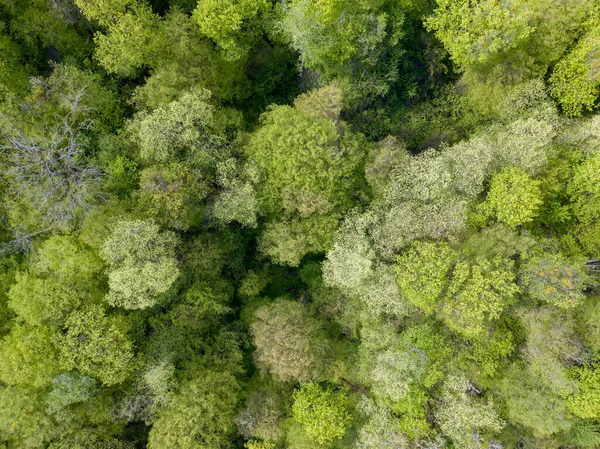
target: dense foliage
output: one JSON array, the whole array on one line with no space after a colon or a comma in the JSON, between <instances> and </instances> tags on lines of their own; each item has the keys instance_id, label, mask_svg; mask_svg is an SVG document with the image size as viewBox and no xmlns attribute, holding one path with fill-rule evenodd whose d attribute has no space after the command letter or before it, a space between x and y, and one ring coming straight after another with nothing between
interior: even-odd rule
<instances>
[{"instance_id":1,"label":"dense foliage","mask_svg":"<svg viewBox=\"0 0 600 449\"><path fill-rule=\"evenodd\" d=\"M0 0L0 449L531 449L600 448L600 115L600 1L587 0Z\"/></svg>"}]
</instances>

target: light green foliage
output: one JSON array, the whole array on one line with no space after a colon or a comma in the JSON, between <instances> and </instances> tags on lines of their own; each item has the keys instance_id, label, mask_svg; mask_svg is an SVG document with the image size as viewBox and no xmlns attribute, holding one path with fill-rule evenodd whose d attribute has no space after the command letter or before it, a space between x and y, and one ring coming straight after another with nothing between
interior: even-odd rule
<instances>
[{"instance_id":1,"label":"light green foliage","mask_svg":"<svg viewBox=\"0 0 600 449\"><path fill-rule=\"evenodd\" d=\"M102 308L98 306L91 306L72 313L65 321L65 333L58 337L58 346L60 350L60 360L62 367L66 370L77 368L82 374L99 379L105 385L110 386L124 381L129 377L133 368L132 360L134 355L132 343L128 337L118 326L114 318L106 316Z\"/></svg>"},{"instance_id":2,"label":"light green foliage","mask_svg":"<svg viewBox=\"0 0 600 449\"><path fill-rule=\"evenodd\" d=\"M598 360L593 360L581 366L571 367L571 375L577 382L577 389L574 395L568 398L568 407L571 413L582 418L597 419L600 415L600 368Z\"/></svg>"},{"instance_id":3,"label":"light green foliage","mask_svg":"<svg viewBox=\"0 0 600 449\"><path fill-rule=\"evenodd\" d=\"M504 223L513 228L531 222L537 216L539 208L542 204L540 185L540 181L531 179L524 171L518 168L505 168L500 172L492 177L490 188L487 195L486 201L477 207L477 212L484 217L495 217L499 222Z\"/></svg>"},{"instance_id":4,"label":"light green foliage","mask_svg":"<svg viewBox=\"0 0 600 449\"><path fill-rule=\"evenodd\" d=\"M528 250L534 246L536 242L530 233L526 231L517 232L505 224L497 223L471 234L461 245L461 252L468 258L472 260L483 257L490 258L497 256L504 258L509 258L519 254L527 254Z\"/></svg>"},{"instance_id":5,"label":"light green foliage","mask_svg":"<svg viewBox=\"0 0 600 449\"><path fill-rule=\"evenodd\" d=\"M403 300L395 278L393 266L378 262L368 234L373 222L374 215L370 214L359 215L356 211L351 211L345 217L343 222L336 232L333 245L322 265L323 279L327 286L338 288L350 297L357 298L371 313L404 316L407 312L407 303Z\"/></svg>"},{"instance_id":6,"label":"light green foliage","mask_svg":"<svg viewBox=\"0 0 600 449\"><path fill-rule=\"evenodd\" d=\"M465 349L467 353L466 358L474 360L482 373L489 376L493 376L498 370L506 359L516 348L514 335L504 322L499 322L493 330L470 341L470 346Z\"/></svg>"},{"instance_id":7,"label":"light green foliage","mask_svg":"<svg viewBox=\"0 0 600 449\"><path fill-rule=\"evenodd\" d=\"M55 334L53 329L45 326L35 327L15 325L9 334L2 339L0 345L0 358L2 362L0 366L0 380L6 384L24 387L42 388L50 385L52 378L58 373L60 368L57 361L57 349L54 343Z\"/></svg>"},{"instance_id":8,"label":"light green foliage","mask_svg":"<svg viewBox=\"0 0 600 449\"><path fill-rule=\"evenodd\" d=\"M244 446L247 449L275 449L275 445L273 443L262 441L255 440L251 440L247 442L246 442Z\"/></svg>"},{"instance_id":9,"label":"light green foliage","mask_svg":"<svg viewBox=\"0 0 600 449\"><path fill-rule=\"evenodd\" d=\"M586 421L581 421L574 424L567 432L563 432L559 434L559 440L565 444L582 447L593 447L600 444L600 428L597 423Z\"/></svg>"},{"instance_id":10,"label":"light green foliage","mask_svg":"<svg viewBox=\"0 0 600 449\"><path fill-rule=\"evenodd\" d=\"M292 407L292 412L294 420L301 424L309 438L319 443L324 444L342 438L351 420L345 391L328 388L324 389L317 384L311 383L303 385L300 389L295 391L293 396L294 400Z\"/></svg>"},{"instance_id":11,"label":"light green foliage","mask_svg":"<svg viewBox=\"0 0 600 449\"><path fill-rule=\"evenodd\" d=\"M257 216L260 211L259 205L255 189L252 183L257 181L257 175L255 167L251 164L247 164L241 167L233 157L217 164L217 180L222 189L216 196L212 211L213 215L222 223L229 223L236 221L247 227L257 227Z\"/></svg>"},{"instance_id":12,"label":"light green foliage","mask_svg":"<svg viewBox=\"0 0 600 449\"><path fill-rule=\"evenodd\" d=\"M149 5L142 3L134 3L126 12L117 16L109 25L106 34L97 32L94 39L96 46L95 56L107 71L122 77L135 77L142 68L157 57L157 52L160 48L160 18L154 13Z\"/></svg>"},{"instance_id":13,"label":"light green foliage","mask_svg":"<svg viewBox=\"0 0 600 449\"><path fill-rule=\"evenodd\" d=\"M71 236L54 235L44 241L32 260L31 267L31 271L39 276L54 277L62 280L75 282L77 286L86 287L93 286L103 266L102 262L94 252Z\"/></svg>"},{"instance_id":14,"label":"light green foliage","mask_svg":"<svg viewBox=\"0 0 600 449\"><path fill-rule=\"evenodd\" d=\"M584 297L583 292L590 280L587 275L583 263L568 260L562 253L547 253L543 255L534 257L523 266L520 279L531 297L539 301L544 301L564 309L578 306Z\"/></svg>"},{"instance_id":15,"label":"light green foliage","mask_svg":"<svg viewBox=\"0 0 600 449\"><path fill-rule=\"evenodd\" d=\"M274 221L267 223L259 240L259 248L262 253L267 255L276 263L295 267L299 265L302 257L311 252L319 253L331 246L331 241L338 222L338 216L314 215L304 219L298 218L281 221Z\"/></svg>"},{"instance_id":16,"label":"light green foliage","mask_svg":"<svg viewBox=\"0 0 600 449\"><path fill-rule=\"evenodd\" d=\"M394 1L366 1L360 2L329 0L295 0L281 6L282 17L277 27L293 49L299 52L303 64L308 68L321 72L327 80L349 78L353 81L352 88L348 89L349 95L360 98L367 94L384 95L398 76L397 66L404 51L400 43L404 33L403 28L405 17L402 8Z\"/></svg>"},{"instance_id":17,"label":"light green foliage","mask_svg":"<svg viewBox=\"0 0 600 449\"><path fill-rule=\"evenodd\" d=\"M108 26L118 20L120 16L124 14L128 6L134 4L136 0L75 0L75 4L81 9L82 13L89 18L98 21L101 25Z\"/></svg>"},{"instance_id":18,"label":"light green foliage","mask_svg":"<svg viewBox=\"0 0 600 449\"><path fill-rule=\"evenodd\" d=\"M262 125L251 137L246 150L250 158L265 175L257 187L259 201L270 218L277 213L287 218L270 224L264 234L260 245L264 253L274 258L277 262L297 266L301 258L308 252L321 252L328 249L341 212L348 208L351 195L360 182L357 173L363 154L361 137L351 134L339 119L341 105L339 101L339 90L331 86L300 96L294 106L274 106L261 117Z\"/></svg>"},{"instance_id":19,"label":"light green foliage","mask_svg":"<svg viewBox=\"0 0 600 449\"><path fill-rule=\"evenodd\" d=\"M98 289L100 274L103 266L101 261L96 254L72 237L55 235L46 240L35 254L29 266L29 270L17 273L15 280L9 291L9 306L22 318L29 324L36 325L47 323L55 325L61 323L66 316L84 302L98 299L102 292Z\"/></svg>"},{"instance_id":20,"label":"light green foliage","mask_svg":"<svg viewBox=\"0 0 600 449\"><path fill-rule=\"evenodd\" d=\"M8 440L11 445L26 449L32 449L43 447L50 441L58 436L59 430L54 424L51 417L45 412L40 394L34 391L9 386L0 388L0 403L4 406L0 407L0 433L3 444Z\"/></svg>"},{"instance_id":21,"label":"light green foliage","mask_svg":"<svg viewBox=\"0 0 600 449\"><path fill-rule=\"evenodd\" d=\"M222 131L217 129L215 115L215 108L208 101L211 95L207 90L196 89L185 93L178 99L163 107L159 107L149 114L143 113L139 115L131 125L135 131L140 147L140 157L149 162L158 162L165 163L177 158L186 160L195 165L205 166L210 164L225 142L224 136L220 135Z\"/></svg>"},{"instance_id":22,"label":"light green foliage","mask_svg":"<svg viewBox=\"0 0 600 449\"><path fill-rule=\"evenodd\" d=\"M368 449L379 449L384 446L391 445L394 447L403 447L407 444L407 440L404 434L402 433L400 420L386 407L378 404L374 401L364 396L359 404L359 409L367 418L366 423L361 427L357 441L356 446Z\"/></svg>"},{"instance_id":23,"label":"light green foliage","mask_svg":"<svg viewBox=\"0 0 600 449\"><path fill-rule=\"evenodd\" d=\"M397 402L406 398L410 391L410 382L424 374L424 368L426 361L426 354L420 350L412 348L407 351L388 350L377 355L374 362L374 367L369 376L373 386L373 393L379 397L391 400Z\"/></svg>"},{"instance_id":24,"label":"light green foliage","mask_svg":"<svg viewBox=\"0 0 600 449\"><path fill-rule=\"evenodd\" d=\"M597 352L600 351L600 303L597 302L595 296L585 296L580 306L575 309L575 316L578 323L579 333L585 346Z\"/></svg>"},{"instance_id":25,"label":"light green foliage","mask_svg":"<svg viewBox=\"0 0 600 449\"><path fill-rule=\"evenodd\" d=\"M232 60L238 59L246 55L261 29L260 20L270 12L271 6L270 2L266 0L199 0L193 15L193 19L199 27L201 33L214 41L225 58Z\"/></svg>"},{"instance_id":26,"label":"light green foliage","mask_svg":"<svg viewBox=\"0 0 600 449\"><path fill-rule=\"evenodd\" d=\"M269 281L269 277L267 272L257 272L250 269L242 281L236 293L244 298L250 298L258 296L261 292L267 285Z\"/></svg>"},{"instance_id":27,"label":"light green foliage","mask_svg":"<svg viewBox=\"0 0 600 449\"><path fill-rule=\"evenodd\" d=\"M600 92L600 0L0 0L0 449L240 449L565 449L600 446L600 115L594 114Z\"/></svg>"},{"instance_id":28,"label":"light green foliage","mask_svg":"<svg viewBox=\"0 0 600 449\"><path fill-rule=\"evenodd\" d=\"M256 311L254 323L250 326L256 348L256 363L266 368L275 376L283 381L303 381L319 379L324 375L324 365L328 343L320 331L318 322L312 318L308 317L305 307L297 302L286 299L281 299L261 307Z\"/></svg>"},{"instance_id":29,"label":"light green foliage","mask_svg":"<svg viewBox=\"0 0 600 449\"><path fill-rule=\"evenodd\" d=\"M484 110L502 101L506 86L544 75L551 63L557 60L578 35L580 25L592 11L593 2L572 0L558 3L548 0L527 1L523 0L442 0L437 2L437 9L426 21L427 28L435 32L456 63L466 72L463 80L469 85L473 99Z\"/></svg>"},{"instance_id":30,"label":"light green foliage","mask_svg":"<svg viewBox=\"0 0 600 449\"><path fill-rule=\"evenodd\" d=\"M346 216L336 233L334 242L327 254L327 258L323 263L323 277L326 284L351 291L355 291L363 285L372 274L375 255L366 236L366 232L370 223L369 216L360 216L355 211L351 211Z\"/></svg>"},{"instance_id":31,"label":"light green foliage","mask_svg":"<svg viewBox=\"0 0 600 449\"><path fill-rule=\"evenodd\" d=\"M427 399L424 391L421 387L430 388L441 381L445 376L445 365L452 353L450 341L433 326L439 326L438 322L410 326L398 336L393 328L380 325L371 329L361 328L361 341L358 354L358 365L363 381L371 386L371 390L377 402L393 408L396 413L407 414L403 420L403 430L414 432L413 425L420 429L424 429L424 403Z\"/></svg>"},{"instance_id":32,"label":"light green foliage","mask_svg":"<svg viewBox=\"0 0 600 449\"><path fill-rule=\"evenodd\" d=\"M527 362L527 370L530 383L540 389L548 391L553 395L565 397L574 392L574 381L568 377L567 364L569 360L581 360L583 353L583 348L575 331L576 323L573 316L565 314L565 311L553 307L547 306L542 308L529 310L522 312L520 317L527 332L527 338L522 350L523 357Z\"/></svg>"},{"instance_id":33,"label":"light green foliage","mask_svg":"<svg viewBox=\"0 0 600 449\"><path fill-rule=\"evenodd\" d=\"M295 107L285 106L275 106L262 116L262 126L252 137L247 148L248 154L265 173L268 182L261 184L260 197L269 213L279 212L282 208L289 212L305 217L314 214L325 214L336 208L346 206L349 200L348 195L356 183L354 177L362 156L359 138L348 132L344 123L339 120L341 105L339 101L339 92L334 86L316 90L296 100ZM327 108L320 107L323 103L332 105ZM290 147L296 148L293 152L288 151Z\"/></svg>"},{"instance_id":34,"label":"light green foliage","mask_svg":"<svg viewBox=\"0 0 600 449\"><path fill-rule=\"evenodd\" d=\"M381 256L390 261L395 258L395 254L412 241L420 239L449 239L466 230L468 206L484 191L485 183L493 173L505 167L512 167L521 169L530 175L538 174L546 164L548 159L547 147L555 134L555 123L552 114L542 114L544 119L531 117L514 121L504 126L493 126L478 134L468 141L459 143L442 151L428 150L415 157L406 158L392 170L390 182L386 186L382 200L371 206L380 218L371 232L377 249Z\"/></svg>"},{"instance_id":35,"label":"light green foliage","mask_svg":"<svg viewBox=\"0 0 600 449\"><path fill-rule=\"evenodd\" d=\"M174 228L183 230L187 229L198 220L198 209L201 201L207 196L209 188L198 172L181 163L175 162L163 166L157 165L145 169L140 173L139 190L140 202L146 209L158 222Z\"/></svg>"},{"instance_id":36,"label":"light green foliage","mask_svg":"<svg viewBox=\"0 0 600 449\"><path fill-rule=\"evenodd\" d=\"M486 440L486 436L493 435L501 431L506 424L498 415L491 398L483 399L470 394L471 391L477 392L476 387L463 377L453 375L445 382L441 398L441 403L435 412L436 421L443 433L452 440L457 447L464 448L472 448L472 440L477 436L479 441Z\"/></svg>"},{"instance_id":37,"label":"light green foliage","mask_svg":"<svg viewBox=\"0 0 600 449\"><path fill-rule=\"evenodd\" d=\"M152 110L176 100L182 93L195 88L206 88L218 98L229 100L236 98L246 98L248 85L244 73L246 60L242 58L235 61L224 61L217 53L212 42L203 38L198 32L198 27L189 15L178 9L171 7L160 23L155 38L159 39L155 54L145 62L151 65L150 77L146 79L145 84L136 87L132 98L139 110L147 109ZM195 4L190 6L191 10L197 2L189 0Z\"/></svg>"},{"instance_id":38,"label":"light green foliage","mask_svg":"<svg viewBox=\"0 0 600 449\"><path fill-rule=\"evenodd\" d=\"M53 387L46 398L47 410L57 421L64 421L74 419L75 415L69 408L72 404L82 403L90 399L96 392L96 383L93 378L70 373L61 373L52 380Z\"/></svg>"},{"instance_id":39,"label":"light green foliage","mask_svg":"<svg viewBox=\"0 0 600 449\"><path fill-rule=\"evenodd\" d=\"M600 43L600 28L592 28L577 44L572 50L557 63L549 80L549 89L551 94L559 103L567 116L580 116L584 110L592 110L600 93L600 76L598 47Z\"/></svg>"},{"instance_id":40,"label":"light green foliage","mask_svg":"<svg viewBox=\"0 0 600 449\"><path fill-rule=\"evenodd\" d=\"M111 413L117 418L126 422L143 421L148 425L152 423L158 410L169 402L173 396L173 391L176 386L175 373L175 365L164 359L157 362L153 360L143 367L134 382L135 388L127 393L112 410Z\"/></svg>"},{"instance_id":41,"label":"light green foliage","mask_svg":"<svg viewBox=\"0 0 600 449\"><path fill-rule=\"evenodd\" d=\"M148 449L155 449L169 448L178 449L195 449L200 448L217 449L230 447L231 443L230 439L234 434L234 415L236 406L239 400L240 387L234 376L227 372L200 370L195 378L182 384L168 405L162 409L155 420L149 434Z\"/></svg>"},{"instance_id":42,"label":"light green foliage","mask_svg":"<svg viewBox=\"0 0 600 449\"><path fill-rule=\"evenodd\" d=\"M27 324L38 325L48 323L53 325L60 324L68 314L81 305L83 299L90 298L86 291L78 291L63 280L54 278L45 279L34 276L26 272L21 272L16 275L15 282L9 292L9 307L17 313Z\"/></svg>"},{"instance_id":43,"label":"light green foliage","mask_svg":"<svg viewBox=\"0 0 600 449\"><path fill-rule=\"evenodd\" d=\"M397 280L404 298L424 313L430 314L436 310L439 305L441 297L448 282L448 276L457 254L444 242L434 243L423 241L414 244L410 249L399 256L395 267Z\"/></svg>"},{"instance_id":44,"label":"light green foliage","mask_svg":"<svg viewBox=\"0 0 600 449\"><path fill-rule=\"evenodd\" d=\"M498 54L504 53L516 47L529 37L534 29L531 25L534 11L526 7L525 3L521 1L469 0L438 0L435 14L426 20L427 27L435 31L438 37L452 56L456 63L463 67L471 65L484 64Z\"/></svg>"},{"instance_id":45,"label":"light green foliage","mask_svg":"<svg viewBox=\"0 0 600 449\"><path fill-rule=\"evenodd\" d=\"M159 301L160 295L166 293L179 276L178 264L175 255L175 250L178 243L178 238L174 233L167 231L160 231L158 225L150 220L143 221L122 219L115 224L111 236L105 241L100 254L109 266L108 275L110 291L105 299L112 305L132 309L137 309L151 307Z\"/></svg>"},{"instance_id":46,"label":"light green foliage","mask_svg":"<svg viewBox=\"0 0 600 449\"><path fill-rule=\"evenodd\" d=\"M586 252L590 254L597 252L600 248L600 152L597 152L590 158L583 162L580 166L576 168L571 182L568 187L568 192L571 198L574 214L579 223L576 233Z\"/></svg>"},{"instance_id":47,"label":"light green foliage","mask_svg":"<svg viewBox=\"0 0 600 449\"><path fill-rule=\"evenodd\" d=\"M454 269L445 297L442 311L442 315L448 326L468 338L480 335L484 332L489 322L499 318L502 313L512 302L515 294L520 290L515 283L516 277L513 271L514 261L497 256L489 260L481 260L474 264L463 262L458 262Z\"/></svg>"},{"instance_id":48,"label":"light green foliage","mask_svg":"<svg viewBox=\"0 0 600 449\"><path fill-rule=\"evenodd\" d=\"M526 365L517 362L512 364L502 378L498 391L500 396L506 404L507 415L506 417L509 422L523 426L528 429L537 437L548 436L568 429L574 421L568 417L567 402L563 397L539 386L535 380L526 375L527 370Z\"/></svg>"}]
</instances>

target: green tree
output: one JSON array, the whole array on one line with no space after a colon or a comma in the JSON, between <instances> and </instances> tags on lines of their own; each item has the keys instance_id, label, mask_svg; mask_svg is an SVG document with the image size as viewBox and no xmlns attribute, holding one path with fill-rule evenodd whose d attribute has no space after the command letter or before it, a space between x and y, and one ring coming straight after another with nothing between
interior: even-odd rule
<instances>
[{"instance_id":1,"label":"green tree","mask_svg":"<svg viewBox=\"0 0 600 449\"><path fill-rule=\"evenodd\" d=\"M328 387L324 389L317 384L309 383L294 392L293 398L292 413L294 420L300 423L310 439L323 444L342 438L351 420L348 410L348 402L345 389L334 390Z\"/></svg>"},{"instance_id":2,"label":"green tree","mask_svg":"<svg viewBox=\"0 0 600 449\"><path fill-rule=\"evenodd\" d=\"M159 16L153 13L151 7L147 4L135 2L123 13L114 14L119 9L123 10L123 2L113 5L111 1L110 7L97 8L93 13L100 21L108 21L107 33L96 32L94 40L96 46L95 56L108 72L123 77L132 78L136 76L144 66L152 64L156 59L161 48L160 43L161 33ZM89 12L92 8L86 8Z\"/></svg>"},{"instance_id":3,"label":"green tree","mask_svg":"<svg viewBox=\"0 0 600 449\"><path fill-rule=\"evenodd\" d=\"M593 2L572 0L559 3L546 0L527 1L523 0L442 0L437 2L437 7L433 15L426 20L426 27L435 33L454 60L465 73L463 78L472 89L472 99L487 112L501 102L505 92L505 86L514 84L544 75L550 65L559 58L578 36L580 26L593 11Z\"/></svg>"},{"instance_id":4,"label":"green tree","mask_svg":"<svg viewBox=\"0 0 600 449\"><path fill-rule=\"evenodd\" d=\"M320 72L327 81L335 79L348 81L347 94L363 101L365 95L374 95L381 96L387 93L391 85L399 78L398 67L404 52L401 41L404 36L405 15L402 7L393 1L372 1L354 2L346 0L340 1L295 0L284 4L280 7L281 17L277 27L293 49L299 52L303 65L308 68Z\"/></svg>"},{"instance_id":5,"label":"green tree","mask_svg":"<svg viewBox=\"0 0 600 449\"><path fill-rule=\"evenodd\" d=\"M600 28L594 27L586 35L581 38L575 47L557 63L549 80L549 90L552 95L559 103L565 113L570 116L580 116L584 110L593 110L600 91L600 73L598 69L598 46L600 42Z\"/></svg>"},{"instance_id":6,"label":"green tree","mask_svg":"<svg viewBox=\"0 0 600 449\"><path fill-rule=\"evenodd\" d=\"M98 379L106 386L114 385L124 381L130 376L134 367L132 362L134 357L133 344L114 318L106 315L100 306L90 306L70 314L65 321L65 332L58 337L58 346L60 350L60 363L65 370L78 369L81 373Z\"/></svg>"},{"instance_id":7,"label":"green tree","mask_svg":"<svg viewBox=\"0 0 600 449\"><path fill-rule=\"evenodd\" d=\"M3 405L0 409L0 440L5 444L9 444L28 449L32 449L42 447L59 435L59 430L48 413L44 410L42 395L32 390L18 388L11 386L3 386L0 390L0 401Z\"/></svg>"},{"instance_id":8,"label":"green tree","mask_svg":"<svg viewBox=\"0 0 600 449\"><path fill-rule=\"evenodd\" d=\"M4 361L0 365L0 379L6 384L24 387L43 388L49 386L53 377L59 372L60 368L57 359L58 352L54 342L55 333L52 328L44 326L36 327L17 325L12 328L10 333L2 339L0 346L0 358Z\"/></svg>"},{"instance_id":9,"label":"green tree","mask_svg":"<svg viewBox=\"0 0 600 449\"><path fill-rule=\"evenodd\" d=\"M91 19L95 20L103 26L109 26L117 20L122 15L126 12L127 7L134 4L136 0L118 0L114 1L98 0L75 0L75 4L80 8L81 12Z\"/></svg>"},{"instance_id":10,"label":"green tree","mask_svg":"<svg viewBox=\"0 0 600 449\"><path fill-rule=\"evenodd\" d=\"M357 176L363 153L360 136L353 135L339 119L341 107L339 90L334 87L327 87L299 97L293 106L274 106L261 117L262 125L251 137L246 149L248 156L262 170L262 178L257 187L259 200L271 224L262 239L261 246L266 254L274 257L277 262L297 266L304 255L309 252L320 252L327 249L341 213L349 207L353 189L357 188L360 181ZM288 228L290 233L286 239L280 239Z\"/></svg>"},{"instance_id":11,"label":"green tree","mask_svg":"<svg viewBox=\"0 0 600 449\"><path fill-rule=\"evenodd\" d=\"M61 324L65 317L83 303L100 299L101 292L99 279L103 264L96 254L72 237L55 235L45 240L33 257L28 271L17 272L15 280L8 293L9 299L9 305L17 314L29 324L36 325L47 323L53 325Z\"/></svg>"},{"instance_id":12,"label":"green tree","mask_svg":"<svg viewBox=\"0 0 600 449\"><path fill-rule=\"evenodd\" d=\"M449 274L456 255L446 242L437 243L422 241L416 243L407 251L398 256L395 268L398 283L404 298L424 313L430 314L437 310L449 279Z\"/></svg>"},{"instance_id":13,"label":"green tree","mask_svg":"<svg viewBox=\"0 0 600 449\"><path fill-rule=\"evenodd\" d=\"M234 422L235 410L239 400L240 386L234 376L228 372L209 370L201 370L195 378L182 384L168 405L160 411L150 431L148 445L148 449L157 449L167 447L177 449L198 449L202 448L215 449L230 447L232 438L234 434Z\"/></svg>"},{"instance_id":14,"label":"green tree","mask_svg":"<svg viewBox=\"0 0 600 449\"><path fill-rule=\"evenodd\" d=\"M600 250L600 202L600 153L595 153L592 157L584 161L580 166L575 169L575 172L568 187L568 192L571 198L574 214L578 221L578 225L575 230L577 236L588 254L592 255Z\"/></svg>"},{"instance_id":15,"label":"green tree","mask_svg":"<svg viewBox=\"0 0 600 449\"><path fill-rule=\"evenodd\" d=\"M110 290L106 298L111 305L131 309L141 309L151 307L159 301L162 294L166 293L177 279L179 275L178 263L175 257L175 249L179 242L177 237L174 233L167 231L161 232L158 225L151 220L132 220L122 219L115 224L110 237L105 242L101 251L101 255L108 265L108 278Z\"/></svg>"},{"instance_id":16,"label":"green tree","mask_svg":"<svg viewBox=\"0 0 600 449\"><path fill-rule=\"evenodd\" d=\"M225 58L233 60L238 59L246 55L261 31L261 21L265 20L264 16L269 14L272 4L266 0L229 0L225 1L211 0L199 0L192 19L198 24L201 33L214 41Z\"/></svg>"},{"instance_id":17,"label":"green tree","mask_svg":"<svg viewBox=\"0 0 600 449\"><path fill-rule=\"evenodd\" d=\"M70 373L61 373L52 380L53 388L46 398L47 410L56 420L61 421L71 420L76 418L75 414L70 408L71 405L85 402L94 396L97 392L96 382L93 378Z\"/></svg>"},{"instance_id":18,"label":"green tree","mask_svg":"<svg viewBox=\"0 0 600 449\"><path fill-rule=\"evenodd\" d=\"M485 331L490 322L499 318L502 313L512 302L519 289L515 282L516 278L513 268L514 262L509 259L503 259L497 256L489 260L480 260L474 264L463 262L458 262L453 271L442 307L442 316L449 327L468 338L480 335Z\"/></svg>"},{"instance_id":19,"label":"green tree","mask_svg":"<svg viewBox=\"0 0 600 449\"><path fill-rule=\"evenodd\" d=\"M39 278L26 272L21 272L16 275L15 283L11 287L8 294L10 299L8 305L13 310L27 323L33 325L49 324L54 325L61 324L68 314L75 310L86 300L90 298L88 292L78 290L61 279L51 278L47 279Z\"/></svg>"},{"instance_id":20,"label":"green tree","mask_svg":"<svg viewBox=\"0 0 600 449\"><path fill-rule=\"evenodd\" d=\"M504 372L497 390L500 397L506 404L506 417L509 422L525 427L536 437L546 437L558 432L568 430L573 422L568 415L567 402L562 395L557 395L547 389L542 387L532 378L527 375L528 370L526 364L519 362L515 362Z\"/></svg>"},{"instance_id":21,"label":"green tree","mask_svg":"<svg viewBox=\"0 0 600 449\"><path fill-rule=\"evenodd\" d=\"M571 368L571 374L577 382L577 389L574 395L568 398L568 408L573 414L583 418L597 419L600 415L600 365L597 359L580 366Z\"/></svg>"},{"instance_id":22,"label":"green tree","mask_svg":"<svg viewBox=\"0 0 600 449\"><path fill-rule=\"evenodd\" d=\"M538 210L543 203L539 180L533 180L522 169L509 167L492 177L486 201L477 207L477 213L483 217L495 217L499 222L504 223L513 228L531 222L538 215Z\"/></svg>"}]
</instances>

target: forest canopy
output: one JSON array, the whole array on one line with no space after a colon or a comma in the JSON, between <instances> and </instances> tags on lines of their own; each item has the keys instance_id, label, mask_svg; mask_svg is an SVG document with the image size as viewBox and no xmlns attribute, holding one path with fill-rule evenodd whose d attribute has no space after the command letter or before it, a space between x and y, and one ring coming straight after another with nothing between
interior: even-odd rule
<instances>
[{"instance_id":1,"label":"forest canopy","mask_svg":"<svg viewBox=\"0 0 600 449\"><path fill-rule=\"evenodd\" d=\"M600 447L600 1L585 0L0 0L0 449L567 449Z\"/></svg>"}]
</instances>

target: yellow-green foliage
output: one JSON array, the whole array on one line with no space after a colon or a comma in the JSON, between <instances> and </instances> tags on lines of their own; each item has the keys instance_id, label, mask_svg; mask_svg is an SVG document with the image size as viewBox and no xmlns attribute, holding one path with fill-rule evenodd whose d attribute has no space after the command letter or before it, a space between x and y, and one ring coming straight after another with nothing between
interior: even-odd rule
<instances>
[{"instance_id":1,"label":"yellow-green foliage","mask_svg":"<svg viewBox=\"0 0 600 449\"><path fill-rule=\"evenodd\" d=\"M120 383L127 379L133 370L133 345L128 337L111 317L106 316L101 306L91 306L72 313L65 321L65 332L57 338L57 344L60 349L60 359L61 367L66 370L77 369L83 374L96 378L108 386Z\"/></svg>"},{"instance_id":2,"label":"yellow-green foliage","mask_svg":"<svg viewBox=\"0 0 600 449\"><path fill-rule=\"evenodd\" d=\"M506 224L512 228L531 222L537 216L539 208L542 204L540 185L540 181L534 180L521 169L509 167L504 169L492 178L486 201L477 207L477 213L485 217L493 217L498 221Z\"/></svg>"},{"instance_id":3,"label":"yellow-green foliage","mask_svg":"<svg viewBox=\"0 0 600 449\"><path fill-rule=\"evenodd\" d=\"M42 326L37 327L18 325L13 327L10 333L0 341L0 358L2 362L0 366L0 380L9 385L18 385L24 387L42 388L50 385L52 379L60 370L57 360L57 350L54 339L55 335L53 328Z\"/></svg>"},{"instance_id":4,"label":"yellow-green foliage","mask_svg":"<svg viewBox=\"0 0 600 449\"><path fill-rule=\"evenodd\" d=\"M600 364L598 360L594 360L581 366L571 368L571 375L577 382L577 390L575 394L568 399L568 409L575 415L584 418L596 419L600 417Z\"/></svg>"},{"instance_id":5,"label":"yellow-green foliage","mask_svg":"<svg viewBox=\"0 0 600 449\"><path fill-rule=\"evenodd\" d=\"M568 192L571 198L574 214L578 221L578 225L576 228L576 234L588 254L592 255L600 249L600 152L596 152L593 156L577 167L568 187Z\"/></svg>"},{"instance_id":6,"label":"yellow-green foliage","mask_svg":"<svg viewBox=\"0 0 600 449\"><path fill-rule=\"evenodd\" d=\"M229 444L229 439L234 433L233 419L235 407L239 399L240 387L234 376L230 373L211 370L201 370L196 377L182 384L170 403L161 410L149 433L148 449L176 448L181 449L194 449L201 447L208 449L225 449ZM202 447L197 443L202 440Z\"/></svg>"},{"instance_id":7,"label":"yellow-green foliage","mask_svg":"<svg viewBox=\"0 0 600 449\"><path fill-rule=\"evenodd\" d=\"M594 109L596 101L600 92L600 28L593 28L580 40L573 50L560 60L556 65L549 80L549 91L558 102L565 113L570 116L579 116L586 110L590 111Z\"/></svg>"},{"instance_id":8,"label":"yellow-green foliage","mask_svg":"<svg viewBox=\"0 0 600 449\"><path fill-rule=\"evenodd\" d=\"M109 26L117 20L124 14L128 6L136 3L136 0L75 0L75 3L88 18L95 20L102 25Z\"/></svg>"},{"instance_id":9,"label":"yellow-green foliage","mask_svg":"<svg viewBox=\"0 0 600 449\"><path fill-rule=\"evenodd\" d=\"M450 269L454 263L456 255L446 242L429 242L424 241L415 243L408 251L397 257L396 272L397 280L404 298L420 309L423 313L430 314L436 310L439 305L441 297L448 282Z\"/></svg>"},{"instance_id":10,"label":"yellow-green foliage","mask_svg":"<svg viewBox=\"0 0 600 449\"><path fill-rule=\"evenodd\" d=\"M261 29L261 19L270 12L271 6L270 2L266 0L199 0L193 15L193 19L199 27L201 33L214 41L226 59L235 60L246 55Z\"/></svg>"},{"instance_id":11,"label":"yellow-green foliage","mask_svg":"<svg viewBox=\"0 0 600 449\"><path fill-rule=\"evenodd\" d=\"M498 319L503 311L510 305L519 289L515 283L516 277L513 271L514 261L497 256L488 260L480 260L473 264L460 262L455 266L445 297L442 310L442 315L448 326L468 338L480 335L486 330L489 322Z\"/></svg>"},{"instance_id":12,"label":"yellow-green foliage","mask_svg":"<svg viewBox=\"0 0 600 449\"><path fill-rule=\"evenodd\" d=\"M308 437L321 445L342 438L351 420L347 408L346 390L334 390L330 388L323 389L318 384L310 383L303 385L300 389L295 391L293 396L294 400L292 408L293 418L302 425Z\"/></svg>"}]
</instances>

